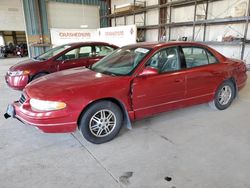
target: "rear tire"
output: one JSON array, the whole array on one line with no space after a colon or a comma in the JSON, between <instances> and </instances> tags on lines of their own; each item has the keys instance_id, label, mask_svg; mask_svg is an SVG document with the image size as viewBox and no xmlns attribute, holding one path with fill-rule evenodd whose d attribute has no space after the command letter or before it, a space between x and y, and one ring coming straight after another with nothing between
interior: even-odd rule
<instances>
[{"instance_id":1,"label":"rear tire","mask_svg":"<svg viewBox=\"0 0 250 188\"><path fill-rule=\"evenodd\" d=\"M95 144L99 144L107 142L111 140L117 136L122 126L123 120L123 115L121 110L119 106L118 106L114 103L110 101L101 101L95 103L88 108L83 114L80 120L80 124L79 128L84 138L90 142Z\"/></svg>"},{"instance_id":2,"label":"rear tire","mask_svg":"<svg viewBox=\"0 0 250 188\"><path fill-rule=\"evenodd\" d=\"M229 107L234 99L235 97L236 92L235 91L235 87L232 81L227 80L220 85L215 94L215 99L208 104L214 109L223 110Z\"/></svg>"}]
</instances>

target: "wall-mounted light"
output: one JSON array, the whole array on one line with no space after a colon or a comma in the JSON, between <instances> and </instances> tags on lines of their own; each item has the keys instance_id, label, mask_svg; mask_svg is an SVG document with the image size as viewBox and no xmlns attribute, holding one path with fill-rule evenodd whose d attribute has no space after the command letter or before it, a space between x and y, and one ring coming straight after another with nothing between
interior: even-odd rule
<instances>
[{"instance_id":1,"label":"wall-mounted light","mask_svg":"<svg viewBox=\"0 0 250 188\"><path fill-rule=\"evenodd\" d=\"M80 28L88 28L88 25L80 25Z\"/></svg>"}]
</instances>

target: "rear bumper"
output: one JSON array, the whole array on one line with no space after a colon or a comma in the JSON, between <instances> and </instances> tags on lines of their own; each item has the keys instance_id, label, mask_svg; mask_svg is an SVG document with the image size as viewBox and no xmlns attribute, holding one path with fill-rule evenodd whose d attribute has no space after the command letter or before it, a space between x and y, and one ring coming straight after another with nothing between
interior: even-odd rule
<instances>
[{"instance_id":1,"label":"rear bumper","mask_svg":"<svg viewBox=\"0 0 250 188\"><path fill-rule=\"evenodd\" d=\"M77 126L77 117L73 115L75 114L70 113L66 110L53 111L47 112L36 112L31 109L30 106L25 105L21 105L19 102L15 102L11 105L13 105L14 111L14 118L16 118L25 124L34 126L36 127L43 132L48 133L64 133L73 132L76 130Z\"/></svg>"},{"instance_id":2,"label":"rear bumper","mask_svg":"<svg viewBox=\"0 0 250 188\"><path fill-rule=\"evenodd\" d=\"M19 90L23 90L24 87L28 84L29 80L29 75L13 76L6 75L5 78L5 82L6 80L7 85L13 89Z\"/></svg>"}]
</instances>

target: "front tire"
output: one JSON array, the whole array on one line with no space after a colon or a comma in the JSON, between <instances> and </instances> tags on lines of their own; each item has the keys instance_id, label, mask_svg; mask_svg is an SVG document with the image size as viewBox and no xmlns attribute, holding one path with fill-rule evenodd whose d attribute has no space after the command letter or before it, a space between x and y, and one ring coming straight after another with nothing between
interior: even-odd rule
<instances>
[{"instance_id":1,"label":"front tire","mask_svg":"<svg viewBox=\"0 0 250 188\"><path fill-rule=\"evenodd\" d=\"M47 75L47 73L39 73L35 75L34 75L31 80L32 81L43 76Z\"/></svg>"},{"instance_id":2,"label":"front tire","mask_svg":"<svg viewBox=\"0 0 250 188\"><path fill-rule=\"evenodd\" d=\"M99 144L107 142L111 140L115 137L116 137L120 130L122 126L123 120L123 115L121 110L119 106L114 103L110 101L101 101L95 103L88 108L83 114L80 120L80 125L79 127L82 134L84 138L90 142L95 144Z\"/></svg>"},{"instance_id":3,"label":"front tire","mask_svg":"<svg viewBox=\"0 0 250 188\"><path fill-rule=\"evenodd\" d=\"M214 100L209 103L209 105L213 108L220 110L223 110L229 107L234 99L235 97L235 87L233 83L231 81L227 80L228 81L223 82L219 87L216 92Z\"/></svg>"}]
</instances>

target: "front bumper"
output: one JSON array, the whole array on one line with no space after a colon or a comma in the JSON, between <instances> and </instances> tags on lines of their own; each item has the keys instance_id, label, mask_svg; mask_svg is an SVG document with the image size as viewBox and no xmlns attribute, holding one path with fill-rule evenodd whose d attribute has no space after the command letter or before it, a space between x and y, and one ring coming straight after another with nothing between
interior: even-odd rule
<instances>
[{"instance_id":1,"label":"front bumper","mask_svg":"<svg viewBox=\"0 0 250 188\"><path fill-rule=\"evenodd\" d=\"M25 124L31 125L36 127L42 131L42 132L49 133L64 133L73 132L76 130L77 126L77 116L65 109L63 110L54 111L46 112L41 112L33 111L30 105L26 103L22 104L21 104L17 101L10 105L12 107L8 107L5 117L10 117L16 118ZM12 108L14 112L11 112L10 108Z\"/></svg>"},{"instance_id":2,"label":"front bumper","mask_svg":"<svg viewBox=\"0 0 250 188\"><path fill-rule=\"evenodd\" d=\"M24 87L28 84L29 80L29 75L12 76L7 75L5 76L5 80L8 86L14 89L19 90L23 90Z\"/></svg>"}]
</instances>

